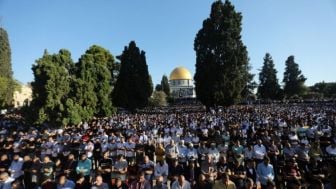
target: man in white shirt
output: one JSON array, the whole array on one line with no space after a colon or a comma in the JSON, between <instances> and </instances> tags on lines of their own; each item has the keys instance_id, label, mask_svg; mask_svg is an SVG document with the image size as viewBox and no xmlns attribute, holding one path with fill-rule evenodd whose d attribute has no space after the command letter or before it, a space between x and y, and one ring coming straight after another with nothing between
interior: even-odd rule
<instances>
[{"instance_id":1,"label":"man in white shirt","mask_svg":"<svg viewBox=\"0 0 336 189\"><path fill-rule=\"evenodd\" d=\"M163 138L163 142L165 147L169 145L170 143L171 140L172 142L172 139L170 135L169 134L165 134Z\"/></svg>"},{"instance_id":2,"label":"man in white shirt","mask_svg":"<svg viewBox=\"0 0 336 189\"><path fill-rule=\"evenodd\" d=\"M207 128L203 128L201 129L203 136L206 136L207 138L208 134L208 129Z\"/></svg>"},{"instance_id":3,"label":"man in white shirt","mask_svg":"<svg viewBox=\"0 0 336 189\"><path fill-rule=\"evenodd\" d=\"M187 151L188 153L187 148L184 143L184 140L182 140L181 139L180 144L178 147L178 153L179 163L185 165L186 165L186 164L187 158L186 160L187 153Z\"/></svg>"},{"instance_id":4,"label":"man in white shirt","mask_svg":"<svg viewBox=\"0 0 336 189\"><path fill-rule=\"evenodd\" d=\"M192 143L189 143L189 148L187 150L187 156L188 160L197 160L198 158L198 154L196 149L194 148Z\"/></svg>"},{"instance_id":5,"label":"man in white shirt","mask_svg":"<svg viewBox=\"0 0 336 189\"><path fill-rule=\"evenodd\" d=\"M94 145L92 141L90 141L85 145L84 149L86 152L88 158L91 158L93 155Z\"/></svg>"},{"instance_id":6,"label":"man in white shirt","mask_svg":"<svg viewBox=\"0 0 336 189\"><path fill-rule=\"evenodd\" d=\"M139 139L139 143L142 144L146 144L148 141L148 137L145 132L144 130L143 132L140 136Z\"/></svg>"},{"instance_id":7,"label":"man in white shirt","mask_svg":"<svg viewBox=\"0 0 336 189\"><path fill-rule=\"evenodd\" d=\"M198 150L198 154L199 160L205 160L205 157L207 153L208 155L208 150L210 150L206 147L206 143L203 141L202 140L200 147L196 150Z\"/></svg>"},{"instance_id":8,"label":"man in white shirt","mask_svg":"<svg viewBox=\"0 0 336 189\"><path fill-rule=\"evenodd\" d=\"M326 151L328 154L329 155L335 157L336 157L336 144L334 141L333 143L326 147Z\"/></svg>"},{"instance_id":9,"label":"man in white shirt","mask_svg":"<svg viewBox=\"0 0 336 189\"><path fill-rule=\"evenodd\" d=\"M172 161L177 158L177 154L179 154L179 151L177 146L173 140L171 140L169 145L166 146L165 151L166 155L165 153L167 159L167 163L170 165L172 165Z\"/></svg>"},{"instance_id":10,"label":"man in white shirt","mask_svg":"<svg viewBox=\"0 0 336 189\"><path fill-rule=\"evenodd\" d=\"M257 143L254 147L254 153L255 159L259 160L261 162L263 159L266 153L266 149L264 145L263 145L261 140L259 139L258 138Z\"/></svg>"},{"instance_id":11,"label":"man in white shirt","mask_svg":"<svg viewBox=\"0 0 336 189\"><path fill-rule=\"evenodd\" d=\"M185 177L183 175L179 175L178 179L173 183L171 189L191 189L190 183L186 180L185 181Z\"/></svg>"},{"instance_id":12,"label":"man in white shirt","mask_svg":"<svg viewBox=\"0 0 336 189\"><path fill-rule=\"evenodd\" d=\"M177 129L176 127L176 135L177 135L181 136L183 133L183 128L182 127L178 127Z\"/></svg>"},{"instance_id":13,"label":"man in white shirt","mask_svg":"<svg viewBox=\"0 0 336 189\"><path fill-rule=\"evenodd\" d=\"M12 186L11 185L14 180L14 178L10 177L8 173L7 172L3 172L2 174L1 172L0 178L1 182L0 183L0 188L3 189L12 189Z\"/></svg>"},{"instance_id":14,"label":"man in white shirt","mask_svg":"<svg viewBox=\"0 0 336 189\"><path fill-rule=\"evenodd\" d=\"M216 163L218 162L220 154L217 148L215 143L211 143L211 146L208 151L208 154L212 156L213 157L213 161Z\"/></svg>"}]
</instances>

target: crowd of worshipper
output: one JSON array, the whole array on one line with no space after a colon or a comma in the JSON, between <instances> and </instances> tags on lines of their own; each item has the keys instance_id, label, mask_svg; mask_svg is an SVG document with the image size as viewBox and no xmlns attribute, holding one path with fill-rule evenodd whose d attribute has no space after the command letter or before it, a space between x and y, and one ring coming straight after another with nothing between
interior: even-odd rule
<instances>
[{"instance_id":1,"label":"crowd of worshipper","mask_svg":"<svg viewBox=\"0 0 336 189\"><path fill-rule=\"evenodd\" d=\"M106 118L98 118L76 125L65 126L61 129L43 125L36 127L29 126L16 116L8 117L2 116L0 123L0 188L54 189L152 189L232 189L259 188L263 189L284 188L294 189L305 188L311 189L318 188L335 189L336 175L336 106L332 103L316 103L302 104L278 104L233 106L228 108L218 108L207 111L173 112L122 113Z\"/></svg>"}]
</instances>

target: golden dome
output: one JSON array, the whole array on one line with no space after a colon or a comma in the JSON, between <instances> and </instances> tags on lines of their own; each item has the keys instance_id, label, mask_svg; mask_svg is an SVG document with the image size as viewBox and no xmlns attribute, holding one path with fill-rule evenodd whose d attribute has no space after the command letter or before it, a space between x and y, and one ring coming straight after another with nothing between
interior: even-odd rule
<instances>
[{"instance_id":1,"label":"golden dome","mask_svg":"<svg viewBox=\"0 0 336 189\"><path fill-rule=\"evenodd\" d=\"M192 80L192 77L190 73L186 68L182 67L178 67L176 68L171 72L170 76L170 80Z\"/></svg>"}]
</instances>

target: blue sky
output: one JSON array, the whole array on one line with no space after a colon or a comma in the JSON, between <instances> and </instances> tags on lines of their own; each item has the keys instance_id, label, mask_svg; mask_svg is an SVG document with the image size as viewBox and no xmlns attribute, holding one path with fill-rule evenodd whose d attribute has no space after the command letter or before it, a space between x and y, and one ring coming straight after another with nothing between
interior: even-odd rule
<instances>
[{"instance_id":1,"label":"blue sky","mask_svg":"<svg viewBox=\"0 0 336 189\"><path fill-rule=\"evenodd\" d=\"M10 0L0 0L0 25L8 31L12 53L12 60L14 75L18 80L25 83L33 80L31 67L35 60L42 56L44 48L53 54L63 47L72 51L72 58L76 61L93 43L108 48L114 56L120 55L125 45L134 40L141 49L146 51L147 61L154 83L158 83L164 73L168 75L175 66L184 66L194 73L195 57L193 44L196 33L201 27L203 20L209 16L212 0L94 0L34 0L30 1ZM243 26L242 39L248 50L253 73L257 73L262 65L264 56L267 51L272 55L278 71L279 80L282 80L285 61L289 55L294 55L296 60L304 74L308 79L306 83L311 85L319 81L336 81L336 0L315 1L311 0L283 0L279 1L263 0L231 0L237 10L243 13Z\"/></svg>"}]
</instances>

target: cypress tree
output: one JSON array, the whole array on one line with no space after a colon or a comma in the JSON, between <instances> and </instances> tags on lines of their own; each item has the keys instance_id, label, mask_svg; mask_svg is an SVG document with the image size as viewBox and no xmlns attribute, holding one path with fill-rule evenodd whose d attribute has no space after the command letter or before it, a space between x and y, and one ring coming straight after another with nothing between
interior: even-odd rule
<instances>
[{"instance_id":1,"label":"cypress tree","mask_svg":"<svg viewBox=\"0 0 336 189\"><path fill-rule=\"evenodd\" d=\"M9 42L8 37L7 31L3 28L0 27L0 108L11 106L13 97L15 83L13 79L13 75L11 61L11 50Z\"/></svg>"},{"instance_id":2,"label":"cypress tree","mask_svg":"<svg viewBox=\"0 0 336 189\"><path fill-rule=\"evenodd\" d=\"M264 99L270 99L275 100L273 99L278 99L281 97L280 94L281 89L277 78L277 71L273 62L273 60L270 54L266 53L264 60L263 66L259 74L259 76L258 97Z\"/></svg>"},{"instance_id":3,"label":"cypress tree","mask_svg":"<svg viewBox=\"0 0 336 189\"><path fill-rule=\"evenodd\" d=\"M112 75L114 67L114 58L111 53L107 50L97 45L93 45L83 54L76 65L77 73L77 77L75 83L76 87L75 95L80 104L83 108L82 113L83 113L82 117L84 121L92 118L92 116L97 116L101 117L110 116L114 111L110 97L111 97L113 79Z\"/></svg>"},{"instance_id":4,"label":"cypress tree","mask_svg":"<svg viewBox=\"0 0 336 189\"><path fill-rule=\"evenodd\" d=\"M148 67L146 61L145 52L140 50L136 45L135 41L131 41L127 47L126 46L122 54L119 58L120 62L120 70L116 84L113 93L113 101L117 106L133 110L144 107L148 104L148 99L151 95L153 91L153 86L151 78L148 72Z\"/></svg>"},{"instance_id":5,"label":"cypress tree","mask_svg":"<svg viewBox=\"0 0 336 189\"><path fill-rule=\"evenodd\" d=\"M242 17L241 13L235 11L234 7L228 0L224 3L221 1L217 1L212 4L210 17L203 21L203 26L197 33L194 44L194 49L196 52L196 72L194 78L197 98L205 105L209 107L217 105L231 105L238 102L241 98L241 94L248 82L249 76L248 53L241 39L241 27Z\"/></svg>"},{"instance_id":6,"label":"cypress tree","mask_svg":"<svg viewBox=\"0 0 336 189\"><path fill-rule=\"evenodd\" d=\"M43 56L35 62L32 68L34 76L34 80L31 85L33 89L33 100L31 104L32 114L34 121L34 123L39 124L47 123L51 126L55 126L58 127L62 125L65 114L66 109L65 104L69 96L70 90L70 86L71 78L70 73L74 63L72 62L70 51L63 49L57 54L50 55L46 50Z\"/></svg>"},{"instance_id":7,"label":"cypress tree","mask_svg":"<svg viewBox=\"0 0 336 189\"><path fill-rule=\"evenodd\" d=\"M163 75L161 81L161 87L163 91L166 95L166 96L170 96L170 88L167 76L165 75Z\"/></svg>"},{"instance_id":8,"label":"cypress tree","mask_svg":"<svg viewBox=\"0 0 336 189\"><path fill-rule=\"evenodd\" d=\"M306 80L306 79L299 68L299 65L295 62L294 57L295 56L289 56L287 60L286 59L286 64L283 81L284 83L284 93L287 98L293 97L295 95L301 96L305 92L305 88L306 89L304 84Z\"/></svg>"}]
</instances>

